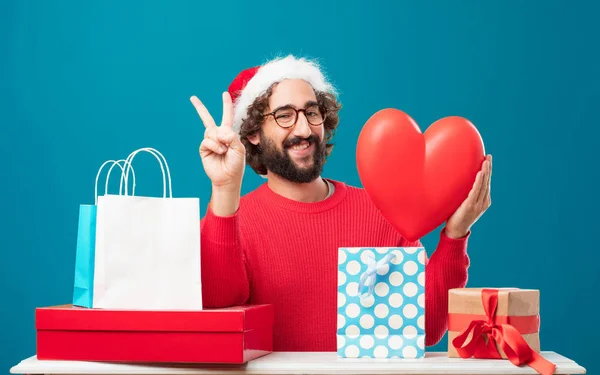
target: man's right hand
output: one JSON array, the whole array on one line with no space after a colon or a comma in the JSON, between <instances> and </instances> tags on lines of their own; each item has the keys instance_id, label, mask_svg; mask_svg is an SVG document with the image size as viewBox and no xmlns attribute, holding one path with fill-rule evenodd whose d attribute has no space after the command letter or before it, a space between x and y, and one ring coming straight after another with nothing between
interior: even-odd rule
<instances>
[{"instance_id":1,"label":"man's right hand","mask_svg":"<svg viewBox=\"0 0 600 375\"><path fill-rule=\"evenodd\" d=\"M240 139L238 134L233 130L233 106L231 98L228 92L223 92L223 113L221 126L217 126L213 118L203 104L196 96L192 96L190 100L197 111L205 127L204 139L201 143L199 150L200 156L206 173L213 185L213 189L234 190L239 190L241 186L245 164L245 148Z\"/></svg>"}]
</instances>

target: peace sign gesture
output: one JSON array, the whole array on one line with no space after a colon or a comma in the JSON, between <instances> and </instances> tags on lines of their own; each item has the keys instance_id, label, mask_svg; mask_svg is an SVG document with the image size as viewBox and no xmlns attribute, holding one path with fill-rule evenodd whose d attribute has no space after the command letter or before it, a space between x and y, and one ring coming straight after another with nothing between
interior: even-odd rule
<instances>
[{"instance_id":1,"label":"peace sign gesture","mask_svg":"<svg viewBox=\"0 0 600 375\"><path fill-rule=\"evenodd\" d=\"M233 106L231 98L228 92L223 92L223 112L221 126L217 126L213 118L204 105L196 96L192 96L190 100L197 111L205 127L204 138L200 146L199 151L206 174L212 182L213 186L224 187L228 186L235 187L241 186L244 171L245 161L245 148L238 135L233 129Z\"/></svg>"}]
</instances>

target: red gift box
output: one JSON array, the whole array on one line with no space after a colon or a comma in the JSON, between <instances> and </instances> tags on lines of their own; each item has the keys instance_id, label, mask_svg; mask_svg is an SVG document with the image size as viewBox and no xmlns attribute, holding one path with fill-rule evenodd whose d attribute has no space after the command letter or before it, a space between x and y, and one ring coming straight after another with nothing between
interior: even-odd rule
<instances>
[{"instance_id":1,"label":"red gift box","mask_svg":"<svg viewBox=\"0 0 600 375\"><path fill-rule=\"evenodd\" d=\"M234 307L193 311L140 311L105 309L92 309L63 305L63 306L36 308L37 356L39 360L70 360L124 362L173 362L196 363L226 363L241 364L273 352L273 305L240 306Z\"/></svg>"}]
</instances>

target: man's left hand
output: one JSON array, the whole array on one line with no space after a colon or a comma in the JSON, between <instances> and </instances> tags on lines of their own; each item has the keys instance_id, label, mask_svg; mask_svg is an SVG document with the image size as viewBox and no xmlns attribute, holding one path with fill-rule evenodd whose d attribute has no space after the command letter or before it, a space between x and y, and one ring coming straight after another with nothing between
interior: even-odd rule
<instances>
[{"instance_id":1,"label":"man's left hand","mask_svg":"<svg viewBox=\"0 0 600 375\"><path fill-rule=\"evenodd\" d=\"M475 181L472 188L467 197L456 211L452 215L446 223L445 233L448 237L458 239L466 236L470 230L471 227L491 205L490 190L491 185L492 163L492 156L488 155L482 165L482 169L477 173Z\"/></svg>"}]
</instances>

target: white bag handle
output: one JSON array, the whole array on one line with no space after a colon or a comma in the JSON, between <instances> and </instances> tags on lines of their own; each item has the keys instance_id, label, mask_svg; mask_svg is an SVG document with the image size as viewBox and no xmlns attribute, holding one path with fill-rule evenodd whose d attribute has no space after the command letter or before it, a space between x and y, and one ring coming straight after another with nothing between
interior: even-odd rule
<instances>
[{"instance_id":1,"label":"white bag handle","mask_svg":"<svg viewBox=\"0 0 600 375\"><path fill-rule=\"evenodd\" d=\"M129 165L129 164L126 160L122 159L120 160L119 160L110 167L108 171L108 176L110 177L111 170L113 169L115 165L118 165L121 169L122 173L121 174L121 181L125 172L125 165ZM131 165L131 167L133 178L132 195L136 194L135 193L136 181L135 177L135 173L133 168ZM105 191L109 191L108 190L109 179L107 178L105 187ZM124 164L124 166L122 166L118 163L122 161ZM121 191L121 186L119 188Z\"/></svg>"},{"instance_id":2,"label":"white bag handle","mask_svg":"<svg viewBox=\"0 0 600 375\"><path fill-rule=\"evenodd\" d=\"M95 182L95 206L98 202L98 183L99 177L103 169L107 164L112 163L112 164L107 173L105 185L105 194L107 193L108 189L109 182L112 171L116 164L121 170L121 177L123 177L123 173L125 173L124 167L119 162L123 162L126 164L130 164L126 160L122 159L117 161L113 160L108 160L104 162L98 170ZM134 194L135 190L135 173L132 166L133 181L132 194Z\"/></svg>"},{"instance_id":3,"label":"white bag handle","mask_svg":"<svg viewBox=\"0 0 600 375\"><path fill-rule=\"evenodd\" d=\"M169 186L169 198L172 198L172 187L170 171L165 157L157 150L153 148L145 147L146 148L141 148L131 153L126 159L127 169L121 176L120 193L121 195L121 187L124 179L125 183L125 195L127 195L128 179L129 173L129 169L132 169L132 163L133 159L138 153L143 151L148 152L154 156L158 160L161 170L163 177L163 198L166 198L166 184L165 167L167 171L168 182Z\"/></svg>"}]
</instances>

